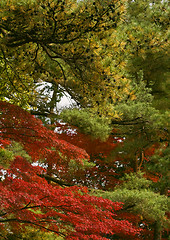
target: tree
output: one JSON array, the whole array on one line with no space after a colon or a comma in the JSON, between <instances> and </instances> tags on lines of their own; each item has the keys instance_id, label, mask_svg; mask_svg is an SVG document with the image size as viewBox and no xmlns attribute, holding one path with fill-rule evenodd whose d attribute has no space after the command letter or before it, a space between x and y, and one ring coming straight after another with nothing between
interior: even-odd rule
<instances>
[{"instance_id":1,"label":"tree","mask_svg":"<svg viewBox=\"0 0 170 240\"><path fill-rule=\"evenodd\" d=\"M47 130L28 114L18 115L19 119L30 119L33 124L19 120L17 124L13 118L10 123L8 118L2 119L2 123L10 129L16 124L16 126L8 136L15 136L13 140L21 142L32 159L48 163L47 173L36 177L45 178L50 185L54 181L64 187L70 185L79 184L94 188L109 190L101 195L113 200L120 201L124 195L125 204L116 215L119 220L126 219L142 228L146 228L138 239L149 237L158 240L166 236L167 198L168 190L167 186L168 176L167 170L161 166L168 164L168 140L169 128L168 124L169 114L166 110L168 105L168 67L167 63L168 55L167 51L168 47L168 1L108 1L72 1L29 1L25 2L13 0L9 1L3 0L0 4L2 10L0 23L1 45L1 58L0 66L2 70L1 99L20 105L24 108L29 109L32 114L45 118L49 117L53 126L47 126L56 131L56 125L61 130L60 134ZM60 116L56 110L56 103L62 95L63 91L67 91L77 103L80 108L69 111L65 111ZM3 161L7 159L7 168L14 157L15 153L19 146L8 146L0 152ZM62 119L69 124L64 126L55 122L56 119ZM104 237L113 239L121 237L111 234ZM9 139L1 139L2 144L9 145ZM53 92L50 97L44 95L45 90ZM24 126L25 131L21 133L20 123ZM142 176L153 181L148 183ZM17 90L23 91L24 95L20 94ZM24 155L23 151L21 146L20 153ZM31 90L26 94L26 88ZM69 133L74 129L74 134ZM140 175L141 170L145 175ZM127 178L126 173L131 173ZM4 90L4 84L8 87ZM17 113L21 111L15 108ZM25 137L26 133L30 138ZM8 93L12 90L12 94Z\"/></svg>"},{"instance_id":2,"label":"tree","mask_svg":"<svg viewBox=\"0 0 170 240\"><path fill-rule=\"evenodd\" d=\"M111 118L112 126L115 128L114 135L120 138L125 137L122 145L113 147L109 157L108 156L99 163L96 159L98 169L108 167L101 179L99 171L94 172L97 176L96 178L108 181L109 176L108 159L112 159L112 168L114 172L109 180L110 184L113 188L108 189L104 184L104 190L111 190L108 193L104 192L100 196L106 196L110 199L123 200L127 203L128 208L122 211L122 215L142 226L142 225L151 230L144 232L144 238L162 239L168 235L165 230L167 222L164 226L164 220L168 218L167 198L165 197L168 192L168 176L167 159L169 159L168 141L169 135L169 115L166 111L168 108L168 70L168 40L167 42L168 30L167 1L158 1L154 3L150 1L128 1L125 18L125 22L117 27L115 32L107 36L107 42L108 46L107 50L105 66L110 66L114 75L118 72L122 74L131 81L128 93L121 92L121 87L119 84L119 92L121 96L116 102L112 102L114 106L113 111L118 113L119 119ZM138 175L140 170L144 172L146 178L153 180L150 188L144 185L145 190L141 189L128 191L130 190L125 187L122 191L119 177L127 172L136 172ZM103 187L99 184L95 183L93 174L88 182L99 188ZM116 160L120 167L115 170L113 166ZM119 184L120 190L115 191L115 182ZM112 177L121 169L116 180ZM148 216L141 221L143 215ZM153 156L158 151L160 155ZM136 178L131 184L138 181ZM67 119L73 124L73 120ZM154 203L155 209L151 207ZM136 210L139 206L140 211ZM141 213L144 209L145 214ZM143 203L141 207L139 203ZM139 212L142 216L138 216ZM157 218L155 215L157 211Z\"/></svg>"},{"instance_id":3,"label":"tree","mask_svg":"<svg viewBox=\"0 0 170 240\"><path fill-rule=\"evenodd\" d=\"M154 193L150 187L152 185L152 181L148 180L144 178L142 173L132 174L126 174L122 185L113 192L99 191L98 190L97 195L114 201L115 199L121 201L122 199L125 203L123 209L120 210L123 217L127 218L130 221L139 225L145 230L141 233L144 239L165 239L161 234L165 232L165 236L167 236L166 230L168 230L169 226L168 213L167 215L169 202L168 197L167 197L158 193Z\"/></svg>"},{"instance_id":4,"label":"tree","mask_svg":"<svg viewBox=\"0 0 170 240\"><path fill-rule=\"evenodd\" d=\"M118 166L117 161L118 163L119 158L110 158L111 152L115 150L119 143L119 139L115 140L114 136L109 136L108 140L103 141L99 138L94 138L94 135L86 134L81 132L81 129L68 125L69 124L56 123L55 126L57 130L60 134L59 133L59 138L64 140L77 146L83 149L87 152L90 157L89 162L84 162L83 167L81 164L77 164L74 160L70 162L67 175L63 172L58 173L59 175L65 182L73 184L80 184L86 186L90 188L107 189L113 189L115 185L119 184L120 182L119 178L122 173ZM97 124L95 125L91 124L91 133L95 129L98 134L104 130L103 125L99 125L99 129L97 129ZM87 128L84 129L87 130Z\"/></svg>"},{"instance_id":5,"label":"tree","mask_svg":"<svg viewBox=\"0 0 170 240\"><path fill-rule=\"evenodd\" d=\"M61 179L57 179L51 175L52 168L60 171L65 168L71 159L81 161L81 158L88 158L87 153L83 150L64 141L59 139L55 133L47 129L42 125L41 121L36 119L31 115L17 106L4 102L0 102L1 112L1 150L5 145L9 145L11 140L14 140L22 143L23 147L32 158L32 161L44 159L47 163L47 167L43 167L31 165L27 160L20 156L14 156L10 164L10 168L7 168L5 175L3 175L0 183L1 187L1 192L0 196L1 200L0 226L2 231L2 237L6 228L13 232L24 229L24 226L30 225L41 228L45 230L53 232L60 236L64 236L67 239L102 239L107 239L107 236L115 234L124 238L138 235L138 230L127 221L119 220L114 217L116 211L122 208L122 203L116 203L89 195L87 188L79 186L66 187L67 184L63 183ZM1 169L4 169L2 161Z\"/></svg>"},{"instance_id":6,"label":"tree","mask_svg":"<svg viewBox=\"0 0 170 240\"><path fill-rule=\"evenodd\" d=\"M30 1L25 4L21 1L12 1L1 1L1 21L0 25L1 39L1 48L3 52L3 60L6 64L10 60L10 63L13 67L14 71L21 72L29 78L35 81L41 80L52 83L54 90L54 98L50 100L50 107L44 110L44 105L36 107L35 101L31 101L31 105L35 106L35 110L39 109L42 114L50 114L55 106L55 96L58 92L57 89L60 84L76 101L82 105L92 104L93 97L97 106L98 100L94 96L105 87L103 82L107 82L102 72L104 71L102 62L100 60L100 50L103 47L95 40L100 32L107 31L115 28L120 18L120 15L123 10L123 6L121 1L105 1L75 1L68 0L59 2L57 1ZM107 90L112 94L112 86ZM101 86L101 90L97 89L99 84ZM14 81L11 84L15 86Z\"/></svg>"},{"instance_id":7,"label":"tree","mask_svg":"<svg viewBox=\"0 0 170 240\"><path fill-rule=\"evenodd\" d=\"M167 24L168 20L168 1L127 1L126 8L125 21L117 27L117 31L112 33L111 38L114 39L114 46L110 40L110 47L113 51L112 58L112 69L117 68L124 72L124 76L131 80L132 93L125 97L124 102L119 101L114 108L122 119L112 119L112 124L117 130L116 134L120 137L125 137L123 144L119 147L115 148L111 158L115 158L117 153L124 159L119 161L127 172L134 172L138 173L141 169L145 173L145 177L153 180L151 191L146 193L141 190L139 192L126 190L126 186L122 191L120 184L120 192L112 191L105 194L113 200L116 194L115 198L120 200L121 196L129 206L137 199L143 203L141 208L147 209L147 204L142 199L147 197L148 203L150 198L155 198L155 201L159 202L156 195L160 190L160 194L167 194L168 173L163 166L167 164L168 154L169 122L169 114L165 113L168 109L168 92L169 86L167 77L169 72L167 59L168 55L167 49L169 45L168 40L168 28ZM150 222L149 227L153 230L152 239L161 239L162 223L161 219L155 219L154 227ZM128 209L128 217L136 208L136 204ZM159 148L162 154L151 157ZM167 148L165 156L162 152L163 148ZM152 170L148 171L147 164ZM162 207L158 204L159 212ZM152 213L156 213L154 209ZM162 172L164 172L164 179Z\"/></svg>"}]
</instances>

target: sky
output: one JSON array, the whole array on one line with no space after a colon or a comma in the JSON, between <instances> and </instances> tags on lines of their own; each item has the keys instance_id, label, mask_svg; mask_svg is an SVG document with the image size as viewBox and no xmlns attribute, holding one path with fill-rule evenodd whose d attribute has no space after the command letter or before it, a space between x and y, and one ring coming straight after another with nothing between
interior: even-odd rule
<instances>
[{"instance_id":1,"label":"sky","mask_svg":"<svg viewBox=\"0 0 170 240\"><path fill-rule=\"evenodd\" d=\"M65 93L65 96L62 97L60 102L58 103L57 104L57 108L59 111L63 109L63 108L67 108L73 106L71 105L75 105L75 101L72 99L71 98L69 94Z\"/></svg>"}]
</instances>

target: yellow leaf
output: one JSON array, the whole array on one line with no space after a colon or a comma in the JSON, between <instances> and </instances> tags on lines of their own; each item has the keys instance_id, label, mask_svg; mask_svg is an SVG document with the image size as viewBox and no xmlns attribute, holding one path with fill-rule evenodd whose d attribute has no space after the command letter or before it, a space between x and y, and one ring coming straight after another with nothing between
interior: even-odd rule
<instances>
[{"instance_id":1,"label":"yellow leaf","mask_svg":"<svg viewBox=\"0 0 170 240\"><path fill-rule=\"evenodd\" d=\"M15 6L13 5L11 5L10 8L11 10L15 10Z\"/></svg>"}]
</instances>

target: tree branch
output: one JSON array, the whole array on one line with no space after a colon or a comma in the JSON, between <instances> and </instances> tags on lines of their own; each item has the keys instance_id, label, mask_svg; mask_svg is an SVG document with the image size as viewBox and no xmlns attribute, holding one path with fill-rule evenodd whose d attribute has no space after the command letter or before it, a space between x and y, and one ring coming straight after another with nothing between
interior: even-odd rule
<instances>
[{"instance_id":1,"label":"tree branch","mask_svg":"<svg viewBox=\"0 0 170 240\"><path fill-rule=\"evenodd\" d=\"M66 235L58 231L53 230L49 228L43 226L37 223L27 220L23 220L15 218L11 219L13 218L9 219L0 219L1 224L2 223L9 222L13 222L26 223L34 225L39 227L48 231L53 232L61 236L65 237Z\"/></svg>"},{"instance_id":2,"label":"tree branch","mask_svg":"<svg viewBox=\"0 0 170 240\"><path fill-rule=\"evenodd\" d=\"M42 178L44 178L48 181L51 181L56 183L60 185L61 186L74 186L74 184L65 183L63 180L55 178L56 177L52 177L48 175L42 174L36 174Z\"/></svg>"},{"instance_id":3,"label":"tree branch","mask_svg":"<svg viewBox=\"0 0 170 240\"><path fill-rule=\"evenodd\" d=\"M122 120L118 121L112 120L112 124L121 125L136 125L140 124L149 123L149 121L147 120L143 120L141 119L143 118L139 117L131 120L124 120L120 121Z\"/></svg>"}]
</instances>

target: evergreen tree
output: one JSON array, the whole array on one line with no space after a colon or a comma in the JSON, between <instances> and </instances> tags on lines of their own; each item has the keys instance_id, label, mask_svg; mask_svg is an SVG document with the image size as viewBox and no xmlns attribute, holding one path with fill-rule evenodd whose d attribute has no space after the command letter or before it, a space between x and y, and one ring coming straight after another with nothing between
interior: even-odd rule
<instances>
[{"instance_id":1,"label":"evergreen tree","mask_svg":"<svg viewBox=\"0 0 170 240\"><path fill-rule=\"evenodd\" d=\"M168 170L169 150L168 140L169 136L169 113L168 50L169 46L168 37L169 10L168 1L135 0L119 1L82 1L66 0L60 1L30 0L26 2L13 0L1 0L0 5L0 68L1 72L0 93L0 99L19 105L45 120L49 117L54 124L50 127L54 130L58 124L54 121L61 118L70 125L58 129L63 131L59 138L67 140L67 144L62 142L60 152L64 151L67 145L68 155L75 156L67 163L62 155L52 149L48 152L47 141L50 145L55 133L51 133L51 140L45 141L41 138L47 131L41 129L30 132L32 141L28 143L25 135L30 128L28 122L19 120L17 124L26 124L26 130L23 137L15 126L14 131L14 140L22 142L26 141L28 145L23 146L13 143L13 147L0 148L1 162L6 162L6 169L18 153L29 161L27 153L23 151L22 146L39 161L42 148L41 144L46 147L42 152L51 153L49 168L46 178L49 182L54 180L63 185L63 180L66 185L76 183L92 187L92 194L100 195L113 201L121 201L125 203L118 216L121 219L127 219L139 227L144 229L139 238L159 240L167 236L166 229L168 224L168 201L167 197L169 176ZM67 110L58 115L56 105L66 90L76 102L80 109ZM61 179L57 180L52 177L52 169L56 155L64 166L57 174ZM86 154L76 147L84 148L90 156L90 162L83 160L84 166L77 159L76 153ZM40 148L36 148L33 133L40 133L40 140L36 142ZM74 126L78 127L77 134L70 135L68 130L73 131ZM107 234L106 239L116 239L118 235ZM3 146L9 145L8 139L0 139ZM108 191L103 192L93 191L97 187ZM14 118L7 123L12 125ZM68 143L75 143L72 147ZM23 120L22 114L18 117ZM54 140L53 146L57 147ZM30 115L29 119L33 120Z\"/></svg>"}]
</instances>

